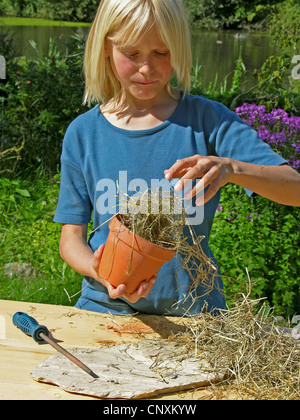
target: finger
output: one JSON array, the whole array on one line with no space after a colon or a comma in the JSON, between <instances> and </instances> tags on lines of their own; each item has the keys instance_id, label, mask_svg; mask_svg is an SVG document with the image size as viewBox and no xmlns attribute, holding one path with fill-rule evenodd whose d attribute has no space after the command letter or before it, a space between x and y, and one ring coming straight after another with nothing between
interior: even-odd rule
<instances>
[{"instance_id":1,"label":"finger","mask_svg":"<svg viewBox=\"0 0 300 420\"><path fill-rule=\"evenodd\" d=\"M104 244L101 244L97 250L95 251L97 252L100 259L101 259L105 246Z\"/></svg>"},{"instance_id":2,"label":"finger","mask_svg":"<svg viewBox=\"0 0 300 420\"><path fill-rule=\"evenodd\" d=\"M148 295L156 282L158 275L159 274L155 274L149 281L146 281L142 282L141 287L139 287L137 291L138 293L141 297L145 297L148 296Z\"/></svg>"},{"instance_id":3,"label":"finger","mask_svg":"<svg viewBox=\"0 0 300 420\"><path fill-rule=\"evenodd\" d=\"M213 167L209 173L208 173L197 183L196 188L196 193L195 191L196 197L196 205L202 205L209 201L218 191L220 189L221 185L220 171L217 167ZM205 193L203 196L203 194L204 188L209 185L209 187Z\"/></svg>"},{"instance_id":4,"label":"finger","mask_svg":"<svg viewBox=\"0 0 300 420\"><path fill-rule=\"evenodd\" d=\"M138 298L138 299L142 297L146 297L148 293L147 292L147 291L149 287L149 282L147 281L143 281L138 287L136 291L135 292L131 294L131 298Z\"/></svg>"},{"instance_id":5,"label":"finger","mask_svg":"<svg viewBox=\"0 0 300 420\"><path fill-rule=\"evenodd\" d=\"M194 156L185 158L177 160L170 168L164 171L165 177L168 180L175 178L181 177L183 173L184 174L191 168L195 165L196 165L200 157L200 155L196 155Z\"/></svg>"},{"instance_id":6,"label":"finger","mask_svg":"<svg viewBox=\"0 0 300 420\"><path fill-rule=\"evenodd\" d=\"M209 200L217 191L220 187L220 182L218 181L220 174L220 169L215 166L210 167L207 173L207 170L205 166L202 170L198 168L197 173L198 178L201 174L203 170L203 178L196 182L196 184L188 191L184 195L184 199L190 199L196 196L196 205L202 205L207 201L206 196ZM203 192L206 187L211 184L215 186L212 188L210 188L210 193L207 195L208 189L205 194L205 199L203 196ZM191 177L193 174L191 172Z\"/></svg>"},{"instance_id":7,"label":"finger","mask_svg":"<svg viewBox=\"0 0 300 420\"><path fill-rule=\"evenodd\" d=\"M122 296L126 293L126 285L124 284L122 284L116 287L107 282L107 285L106 285L109 295L111 299L116 299Z\"/></svg>"},{"instance_id":8,"label":"finger","mask_svg":"<svg viewBox=\"0 0 300 420\"><path fill-rule=\"evenodd\" d=\"M173 189L177 192L180 192L188 189L189 185L191 184L194 179L200 178L206 173L207 169L198 165L189 169L181 178L176 184ZM190 199L191 198L195 195L195 186L192 188L185 192L184 198Z\"/></svg>"},{"instance_id":9,"label":"finger","mask_svg":"<svg viewBox=\"0 0 300 420\"><path fill-rule=\"evenodd\" d=\"M220 188L221 186L219 182L217 181L216 181L212 183L209 188L204 195L204 200L202 199L203 200L198 199L196 202L196 205L201 205L206 203L212 198L213 198Z\"/></svg>"},{"instance_id":10,"label":"finger","mask_svg":"<svg viewBox=\"0 0 300 420\"><path fill-rule=\"evenodd\" d=\"M99 267L100 263L103 253L105 245L103 244L100 245L100 246L94 253L93 268L97 271Z\"/></svg>"},{"instance_id":11,"label":"finger","mask_svg":"<svg viewBox=\"0 0 300 420\"><path fill-rule=\"evenodd\" d=\"M123 297L127 300L132 303L136 303L140 298L144 298L147 297L153 287L155 283L157 278L157 274L156 274L148 281L142 281L138 287L133 293L129 294L125 293Z\"/></svg>"},{"instance_id":12,"label":"finger","mask_svg":"<svg viewBox=\"0 0 300 420\"><path fill-rule=\"evenodd\" d=\"M199 157L199 155L194 155L196 156L193 156L177 160L170 168L164 171L167 176L168 179L179 177L181 172L184 171L189 170L187 169L191 168L197 164Z\"/></svg>"},{"instance_id":13,"label":"finger","mask_svg":"<svg viewBox=\"0 0 300 420\"><path fill-rule=\"evenodd\" d=\"M165 179L170 180L173 178L180 178L186 174L191 168L192 167L189 167L178 170L175 172L169 172L169 170L165 170L164 173Z\"/></svg>"},{"instance_id":14,"label":"finger","mask_svg":"<svg viewBox=\"0 0 300 420\"><path fill-rule=\"evenodd\" d=\"M186 172L177 183L174 187L175 192L179 192L184 189L185 189L188 184L193 180L198 179L196 178L201 178L205 175L211 170L214 165L214 162L210 159L203 157L199 157L199 160L198 160L196 165L195 165ZM197 192L197 191L194 186L192 190L189 191L185 194L185 198L192 198Z\"/></svg>"}]
</instances>

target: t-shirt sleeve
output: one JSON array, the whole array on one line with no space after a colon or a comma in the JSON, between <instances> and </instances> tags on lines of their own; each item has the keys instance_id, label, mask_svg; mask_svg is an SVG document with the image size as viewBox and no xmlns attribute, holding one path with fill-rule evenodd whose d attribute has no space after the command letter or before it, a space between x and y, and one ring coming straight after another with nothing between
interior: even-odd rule
<instances>
[{"instance_id":1,"label":"t-shirt sleeve","mask_svg":"<svg viewBox=\"0 0 300 420\"><path fill-rule=\"evenodd\" d=\"M57 207L54 217L54 221L59 223L78 224L85 224L89 223L91 219L92 207L85 178L80 166L80 154L78 150L78 136L72 128L69 128L66 133L63 144L63 149L61 159L61 178L60 189Z\"/></svg>"},{"instance_id":2,"label":"t-shirt sleeve","mask_svg":"<svg viewBox=\"0 0 300 420\"><path fill-rule=\"evenodd\" d=\"M216 155L222 157L226 157L245 162L255 164L259 164L268 166L285 164L287 162L266 143L260 139L256 131L249 126L234 113L228 110L226 110L223 114L215 131L213 138L214 147Z\"/></svg>"}]
</instances>

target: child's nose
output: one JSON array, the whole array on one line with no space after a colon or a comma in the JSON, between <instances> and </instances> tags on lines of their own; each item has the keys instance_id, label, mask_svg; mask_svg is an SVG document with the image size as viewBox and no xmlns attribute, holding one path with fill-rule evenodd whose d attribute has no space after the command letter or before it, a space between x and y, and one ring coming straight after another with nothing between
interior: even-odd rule
<instances>
[{"instance_id":1,"label":"child's nose","mask_svg":"<svg viewBox=\"0 0 300 420\"><path fill-rule=\"evenodd\" d=\"M139 72L143 74L146 74L151 72L153 67L152 68L152 64L150 60L148 59L145 60L141 63L139 68Z\"/></svg>"}]
</instances>

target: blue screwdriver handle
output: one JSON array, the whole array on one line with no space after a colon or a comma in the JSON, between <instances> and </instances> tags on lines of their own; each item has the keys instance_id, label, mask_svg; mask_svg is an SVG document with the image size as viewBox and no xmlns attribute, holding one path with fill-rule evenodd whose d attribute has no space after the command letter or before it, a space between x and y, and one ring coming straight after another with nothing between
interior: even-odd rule
<instances>
[{"instance_id":1,"label":"blue screwdriver handle","mask_svg":"<svg viewBox=\"0 0 300 420\"><path fill-rule=\"evenodd\" d=\"M42 333L49 337L50 333L46 326L40 325L38 323L34 318L23 312L16 312L13 317L13 324L16 326L27 335L31 336L35 341L39 343L44 342L43 338L41 338L39 334Z\"/></svg>"}]
</instances>

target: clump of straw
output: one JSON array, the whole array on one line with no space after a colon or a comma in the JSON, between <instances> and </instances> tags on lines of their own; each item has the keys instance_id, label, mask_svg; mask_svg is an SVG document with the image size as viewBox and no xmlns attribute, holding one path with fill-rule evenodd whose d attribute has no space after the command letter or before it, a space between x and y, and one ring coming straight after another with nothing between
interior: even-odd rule
<instances>
[{"instance_id":1,"label":"clump of straw","mask_svg":"<svg viewBox=\"0 0 300 420\"><path fill-rule=\"evenodd\" d=\"M186 214L182 205L182 199L177 195L173 194L169 191L164 191L160 189L154 189L150 190L146 190L139 195L135 195L132 197L126 196L122 198L122 210L126 209L126 213L120 213L120 221L130 230L134 233L155 244L160 246L178 251L183 240L183 228L186 222Z\"/></svg>"},{"instance_id":2,"label":"clump of straw","mask_svg":"<svg viewBox=\"0 0 300 420\"><path fill-rule=\"evenodd\" d=\"M191 287L189 293L196 295L196 290L201 283L204 294L209 294L215 286L214 278L218 274L217 269L211 260L205 254L201 246L201 242L204 238L204 236L196 238L192 228L188 223L188 218L184 206L182 197L172 191L165 191L161 189L148 189L140 194L132 197L126 196L122 196L120 200L120 207L123 211L119 213L120 220L127 228L135 234L160 246L174 250L181 255L181 262L184 269L188 271L191 282ZM191 241L185 236L184 226L189 230Z\"/></svg>"},{"instance_id":3,"label":"clump of straw","mask_svg":"<svg viewBox=\"0 0 300 420\"><path fill-rule=\"evenodd\" d=\"M262 299L252 300L249 293L243 295L233 303L231 307L220 311L219 315L214 315L208 312L193 316L188 321L188 332L185 336L169 338L183 340L194 352L209 363L209 373L214 372L217 377L224 378L217 384L212 384L212 398L227 399L229 394L242 399L280 399L285 400L300 399L300 344L291 333L276 325L276 318L272 315L272 311L262 304Z\"/></svg>"}]
</instances>

